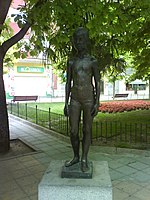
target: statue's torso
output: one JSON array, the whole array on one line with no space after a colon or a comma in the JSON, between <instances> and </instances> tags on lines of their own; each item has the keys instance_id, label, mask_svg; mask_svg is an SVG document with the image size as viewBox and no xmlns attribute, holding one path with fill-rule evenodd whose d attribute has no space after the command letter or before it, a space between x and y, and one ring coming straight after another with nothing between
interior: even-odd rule
<instances>
[{"instance_id":1,"label":"statue's torso","mask_svg":"<svg viewBox=\"0 0 150 200\"><path fill-rule=\"evenodd\" d=\"M92 61L91 57L86 57L81 59L79 58L75 59L71 67L72 73L72 77L73 83L71 91L72 97L75 99L93 99L93 87L92 80L93 72L92 68L93 60Z\"/></svg>"},{"instance_id":2,"label":"statue's torso","mask_svg":"<svg viewBox=\"0 0 150 200\"><path fill-rule=\"evenodd\" d=\"M72 74L73 86L76 87L87 87L91 86L92 82L92 62L90 58L89 57L85 57L87 58L78 59L73 62L72 69Z\"/></svg>"}]
</instances>

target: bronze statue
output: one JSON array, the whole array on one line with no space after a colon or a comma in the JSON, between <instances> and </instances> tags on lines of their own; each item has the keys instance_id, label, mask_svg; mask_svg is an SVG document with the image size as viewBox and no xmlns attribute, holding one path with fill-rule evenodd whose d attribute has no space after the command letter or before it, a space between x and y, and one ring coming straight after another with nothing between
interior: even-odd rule
<instances>
[{"instance_id":1,"label":"bronze statue","mask_svg":"<svg viewBox=\"0 0 150 200\"><path fill-rule=\"evenodd\" d=\"M88 169L88 162L87 158L89 149L91 143L92 125L93 118L97 115L98 111L99 104L100 88L100 75L97 61L94 57L89 54L90 46L89 48L90 41L89 37L88 32L85 28L80 27L74 32L73 39L73 47L76 53L74 54L72 58L68 60L67 69L66 93L64 112L65 116L69 116L70 129L70 138L74 154L73 160L66 162L65 166L68 167L80 162L79 148L80 144L79 135L79 125L80 121L81 111L83 111L83 130L82 147L81 166L81 170L85 173ZM70 99L70 106L68 105Z\"/></svg>"}]
</instances>

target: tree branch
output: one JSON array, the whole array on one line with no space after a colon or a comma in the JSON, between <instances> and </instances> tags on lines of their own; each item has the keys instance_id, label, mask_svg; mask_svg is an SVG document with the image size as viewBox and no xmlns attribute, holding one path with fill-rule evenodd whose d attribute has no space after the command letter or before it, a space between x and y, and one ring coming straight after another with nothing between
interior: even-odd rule
<instances>
[{"instance_id":1,"label":"tree branch","mask_svg":"<svg viewBox=\"0 0 150 200\"><path fill-rule=\"evenodd\" d=\"M24 26L19 32L9 39L2 44L5 55L7 51L7 50L15 44L22 39L27 32L31 25L27 22L26 23Z\"/></svg>"},{"instance_id":2,"label":"tree branch","mask_svg":"<svg viewBox=\"0 0 150 200\"><path fill-rule=\"evenodd\" d=\"M2 44L2 46L4 54L4 56L10 47L11 47L23 38L26 33L31 26L31 24L27 21L23 28L16 34ZM5 19L7 15L8 10L10 6L12 0L0 0L0 9L2 5L4 9L5 7L4 11L5 10L6 15L4 18L3 15L5 14L3 13L2 17L3 17L3 20L0 19L0 23L3 22L4 24ZM32 9L33 10L34 8L38 9L36 8L40 8L40 6L43 2L42 0L38 0L38 1L34 6ZM0 16L1 18L1 13Z\"/></svg>"}]
</instances>

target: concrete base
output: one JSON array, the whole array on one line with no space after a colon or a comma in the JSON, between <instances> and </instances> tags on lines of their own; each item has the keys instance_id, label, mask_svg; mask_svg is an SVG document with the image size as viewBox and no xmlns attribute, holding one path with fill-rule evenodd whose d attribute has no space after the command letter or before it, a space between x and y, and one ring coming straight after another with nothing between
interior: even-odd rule
<instances>
[{"instance_id":1,"label":"concrete base","mask_svg":"<svg viewBox=\"0 0 150 200\"><path fill-rule=\"evenodd\" d=\"M64 161L52 161L49 166L42 179L39 185L38 192L38 200L112 200L112 186L110 178L109 173L108 165L106 161L97 162L93 162L93 175L92 179L83 179L65 178L61 178L61 174L62 166L64 165Z\"/></svg>"}]
</instances>

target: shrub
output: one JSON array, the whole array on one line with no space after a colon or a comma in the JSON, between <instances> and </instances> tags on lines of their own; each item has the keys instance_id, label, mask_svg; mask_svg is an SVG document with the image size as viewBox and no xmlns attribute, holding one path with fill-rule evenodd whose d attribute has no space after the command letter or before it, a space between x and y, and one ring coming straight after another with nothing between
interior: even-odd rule
<instances>
[{"instance_id":1,"label":"shrub","mask_svg":"<svg viewBox=\"0 0 150 200\"><path fill-rule=\"evenodd\" d=\"M144 110L149 109L150 109L150 103L149 101L139 100L135 100L131 101L116 101L106 102L102 102L99 108L99 111L102 112L106 112L110 113L115 112L113 113L119 112L130 111L140 109Z\"/></svg>"}]
</instances>

